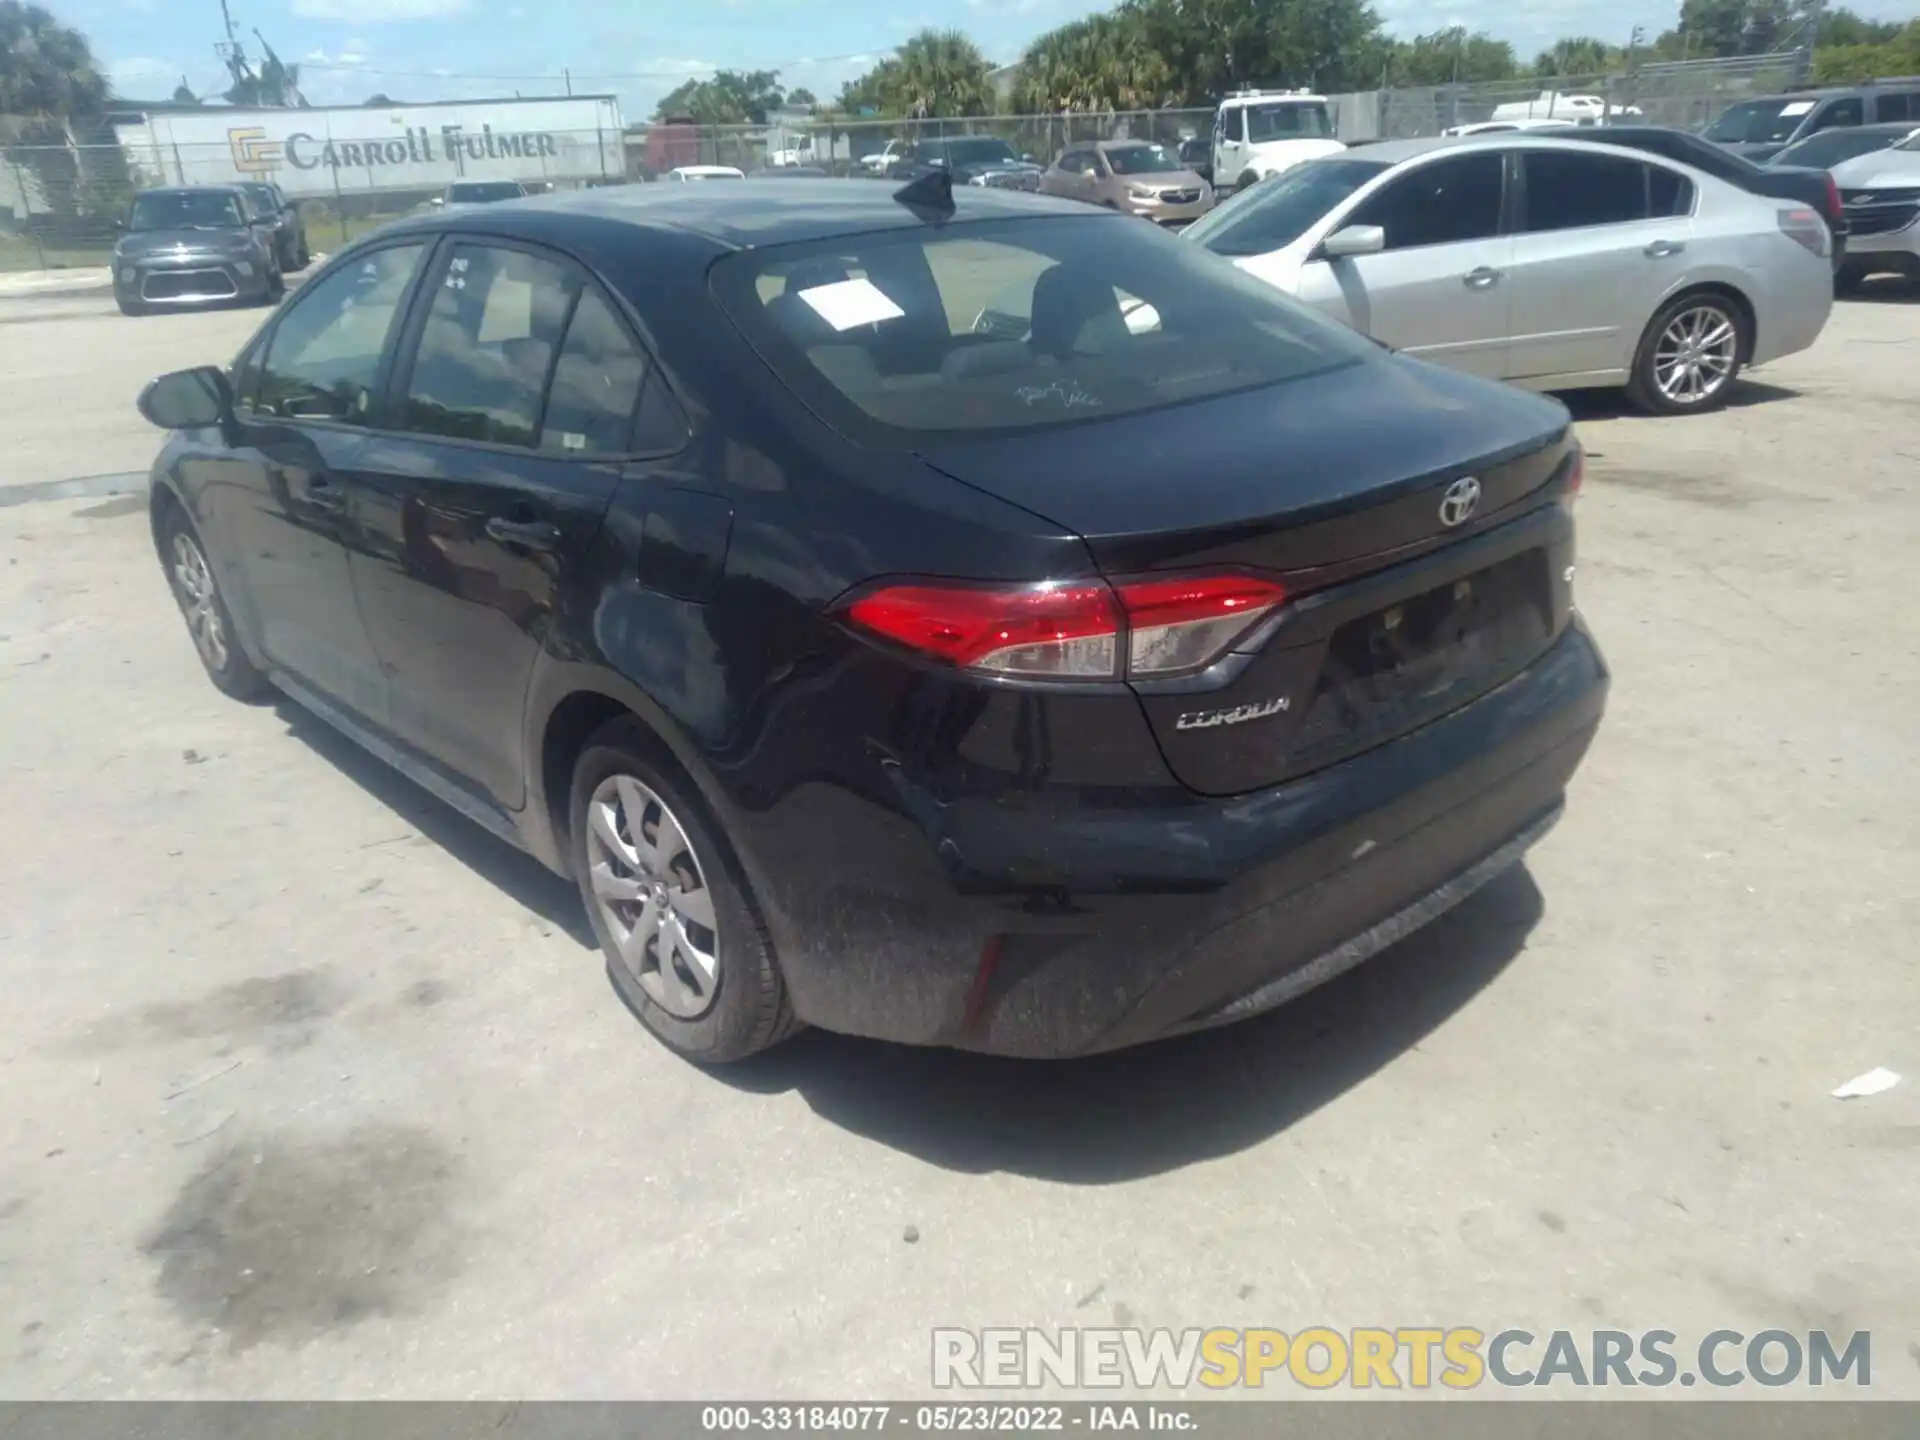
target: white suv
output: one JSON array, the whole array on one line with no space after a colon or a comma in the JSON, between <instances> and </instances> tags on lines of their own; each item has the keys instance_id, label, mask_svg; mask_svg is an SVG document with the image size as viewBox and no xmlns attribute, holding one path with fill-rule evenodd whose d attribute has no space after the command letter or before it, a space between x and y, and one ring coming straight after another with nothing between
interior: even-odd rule
<instances>
[{"instance_id":1,"label":"white suv","mask_svg":"<svg viewBox=\"0 0 1920 1440\"><path fill-rule=\"evenodd\" d=\"M1342 151L1346 146L1334 137L1334 126L1327 98L1302 91L1245 91L1222 99L1215 119L1212 180L1217 190L1237 189L1286 170L1299 163Z\"/></svg>"}]
</instances>

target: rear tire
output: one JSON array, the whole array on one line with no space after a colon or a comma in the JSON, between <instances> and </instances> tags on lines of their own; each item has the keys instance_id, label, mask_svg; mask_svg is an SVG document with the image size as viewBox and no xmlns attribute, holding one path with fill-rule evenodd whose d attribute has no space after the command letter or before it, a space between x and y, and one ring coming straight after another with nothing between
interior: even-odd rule
<instances>
[{"instance_id":1,"label":"rear tire","mask_svg":"<svg viewBox=\"0 0 1920 1440\"><path fill-rule=\"evenodd\" d=\"M1626 394L1637 407L1656 415L1699 413L1720 408L1739 376L1748 347L1747 323L1741 309L1722 294L1698 293L1678 297L1661 308L1648 324L1636 353Z\"/></svg>"},{"instance_id":2,"label":"rear tire","mask_svg":"<svg viewBox=\"0 0 1920 1440\"><path fill-rule=\"evenodd\" d=\"M1834 275L1834 291L1836 296L1849 297L1858 296L1867 277L1867 273L1864 268L1843 263Z\"/></svg>"},{"instance_id":3,"label":"rear tire","mask_svg":"<svg viewBox=\"0 0 1920 1440\"><path fill-rule=\"evenodd\" d=\"M1235 193L1245 190L1258 182L1261 178L1256 172L1249 170L1241 175L1235 185Z\"/></svg>"},{"instance_id":4,"label":"rear tire","mask_svg":"<svg viewBox=\"0 0 1920 1440\"><path fill-rule=\"evenodd\" d=\"M230 697L242 701L257 701L273 693L269 679L246 657L200 537L178 504L171 504L161 528L161 553L168 580L206 674L215 686Z\"/></svg>"},{"instance_id":5,"label":"rear tire","mask_svg":"<svg viewBox=\"0 0 1920 1440\"><path fill-rule=\"evenodd\" d=\"M798 1028L773 950L737 858L689 784L657 762L658 744L637 720L627 717L608 723L589 740L575 764L569 802L569 850L580 893L617 994L658 1040L689 1060L709 1065L739 1060L772 1046Z\"/></svg>"}]
</instances>

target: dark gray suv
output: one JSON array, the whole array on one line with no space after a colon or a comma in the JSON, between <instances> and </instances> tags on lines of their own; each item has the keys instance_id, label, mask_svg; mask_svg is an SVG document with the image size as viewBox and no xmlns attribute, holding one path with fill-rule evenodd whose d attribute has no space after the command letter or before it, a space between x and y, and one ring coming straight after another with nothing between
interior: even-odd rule
<instances>
[{"instance_id":1,"label":"dark gray suv","mask_svg":"<svg viewBox=\"0 0 1920 1440\"><path fill-rule=\"evenodd\" d=\"M120 310L131 316L159 307L176 307L230 301L272 303L284 293L284 278L275 250L273 221L256 213L238 188L205 186L151 189L137 195L112 259L113 290Z\"/></svg>"}]
</instances>

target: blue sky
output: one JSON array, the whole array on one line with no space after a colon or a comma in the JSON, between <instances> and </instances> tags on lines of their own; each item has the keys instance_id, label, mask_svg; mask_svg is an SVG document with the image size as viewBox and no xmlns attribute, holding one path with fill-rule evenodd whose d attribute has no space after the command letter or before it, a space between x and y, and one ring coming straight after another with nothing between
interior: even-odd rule
<instances>
[{"instance_id":1,"label":"blue sky","mask_svg":"<svg viewBox=\"0 0 1920 1440\"><path fill-rule=\"evenodd\" d=\"M258 26L283 58L302 62L302 88L313 103L359 103L378 91L402 100L454 99L489 95L562 93L561 71L571 66L576 92L616 92L628 118L643 118L680 79L720 68L778 68L787 87L805 86L825 98L914 31L932 24L966 30L996 62L1010 60L1038 33L1104 6L1075 0L908 0L905 5L874 0L696 0L687 4L611 5L602 0L229 0L244 34ZM220 35L219 0L53 0L51 8L87 33L122 95L147 98L169 95L183 73L198 92L215 93L225 85L213 45ZM1459 0L1374 0L1391 30L1406 36L1460 22L1513 42L1524 60L1562 34L1589 33L1623 44L1635 24L1653 33L1673 25L1676 0L1522 0L1521 4L1468 5ZM1876 18L1905 20L1920 14L1917 0L1865 0L1853 8Z\"/></svg>"}]
</instances>

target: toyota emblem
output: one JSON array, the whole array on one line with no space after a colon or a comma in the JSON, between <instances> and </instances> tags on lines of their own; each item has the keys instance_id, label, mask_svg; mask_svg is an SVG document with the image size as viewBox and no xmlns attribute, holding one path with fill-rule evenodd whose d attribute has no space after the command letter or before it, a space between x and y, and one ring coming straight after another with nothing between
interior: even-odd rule
<instances>
[{"instance_id":1,"label":"toyota emblem","mask_svg":"<svg viewBox=\"0 0 1920 1440\"><path fill-rule=\"evenodd\" d=\"M1477 478L1468 475L1453 482L1445 492L1439 506L1439 517L1443 526L1450 528L1463 524L1474 512L1481 496L1481 484Z\"/></svg>"}]
</instances>

